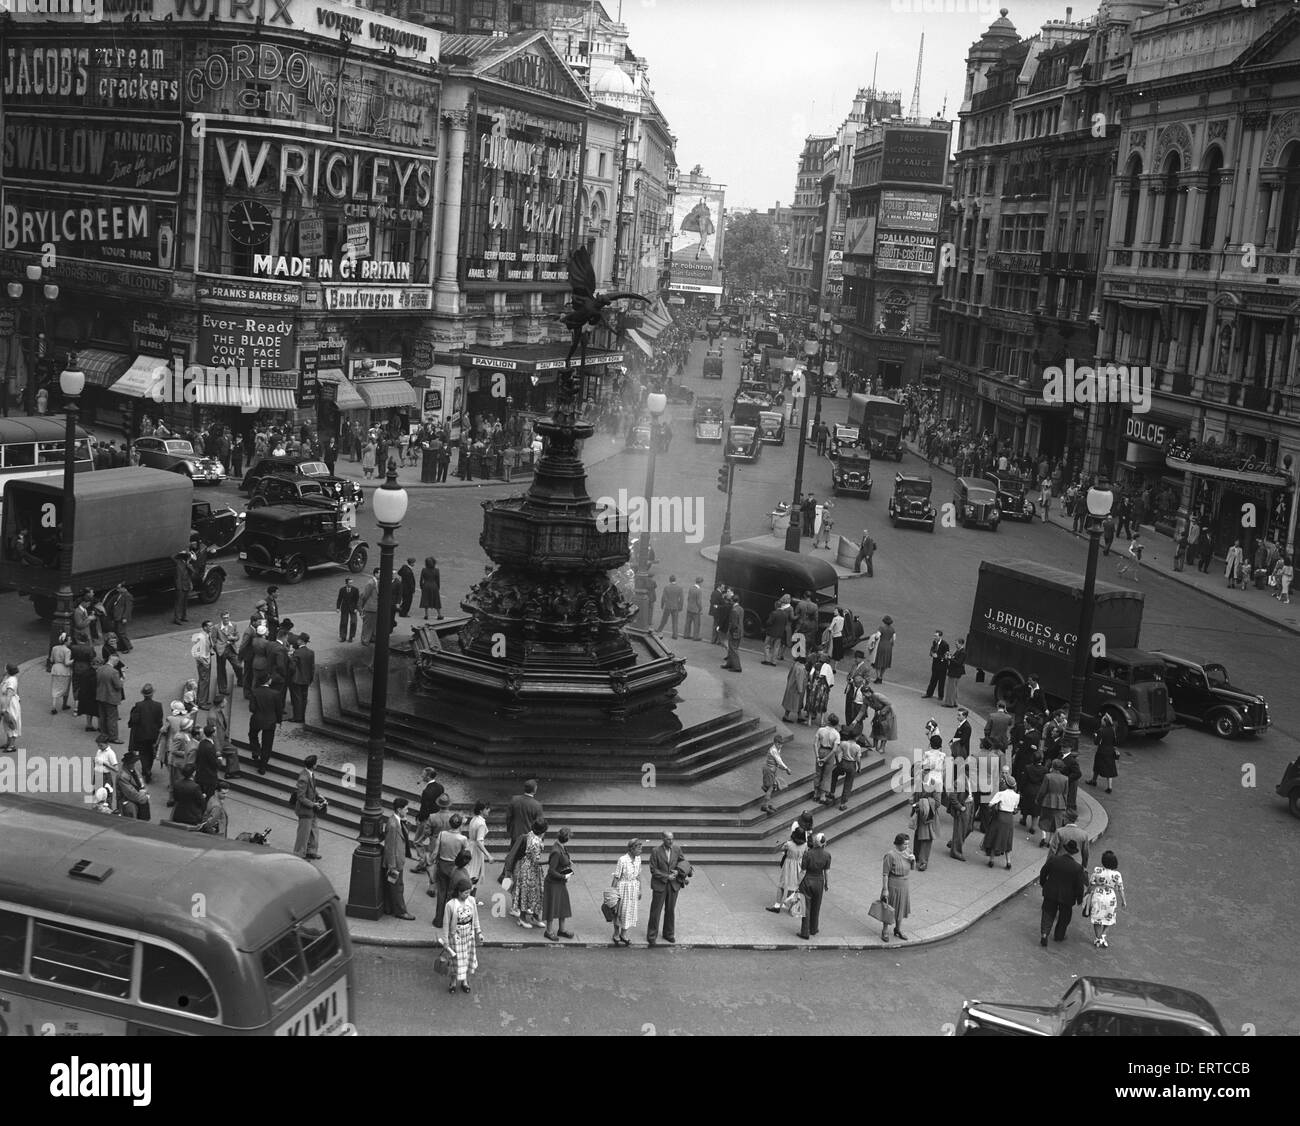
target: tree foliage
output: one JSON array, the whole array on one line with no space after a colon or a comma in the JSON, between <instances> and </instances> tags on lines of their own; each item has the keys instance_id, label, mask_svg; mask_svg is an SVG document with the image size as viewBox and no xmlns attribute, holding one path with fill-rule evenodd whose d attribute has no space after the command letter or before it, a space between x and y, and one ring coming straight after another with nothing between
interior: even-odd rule
<instances>
[{"instance_id":1,"label":"tree foliage","mask_svg":"<svg viewBox=\"0 0 1300 1126\"><path fill-rule=\"evenodd\" d=\"M776 227L769 217L754 213L736 217L728 227L725 240L726 272L733 289L738 291L763 292L786 287L785 253L779 243Z\"/></svg>"}]
</instances>

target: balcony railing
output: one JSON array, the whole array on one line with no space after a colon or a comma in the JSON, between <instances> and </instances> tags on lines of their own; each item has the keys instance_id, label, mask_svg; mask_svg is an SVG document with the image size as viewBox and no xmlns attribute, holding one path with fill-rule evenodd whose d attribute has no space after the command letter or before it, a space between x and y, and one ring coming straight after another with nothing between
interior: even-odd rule
<instances>
[{"instance_id":1,"label":"balcony railing","mask_svg":"<svg viewBox=\"0 0 1300 1126\"><path fill-rule=\"evenodd\" d=\"M1179 269L1182 256L1180 252L1171 250L1159 250L1157 251L1141 251L1139 264L1141 269Z\"/></svg>"},{"instance_id":2,"label":"balcony railing","mask_svg":"<svg viewBox=\"0 0 1300 1126\"><path fill-rule=\"evenodd\" d=\"M1131 267L1133 263L1133 251L1129 249L1118 249L1111 251L1111 265L1118 267Z\"/></svg>"}]
</instances>

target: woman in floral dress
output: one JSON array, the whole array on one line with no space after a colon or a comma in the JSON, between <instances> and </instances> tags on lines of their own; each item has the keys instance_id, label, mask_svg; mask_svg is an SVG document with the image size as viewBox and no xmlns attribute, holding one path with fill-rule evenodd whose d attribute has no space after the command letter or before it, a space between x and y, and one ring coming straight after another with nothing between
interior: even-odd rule
<instances>
[{"instance_id":1,"label":"woman in floral dress","mask_svg":"<svg viewBox=\"0 0 1300 1126\"><path fill-rule=\"evenodd\" d=\"M792 830L790 838L781 846L780 853L782 867L779 882L779 892L777 902L768 908L769 912L780 913L783 904L790 895L797 890L802 877L801 863L803 855L808 851L807 839L804 830L796 825Z\"/></svg>"},{"instance_id":2,"label":"woman in floral dress","mask_svg":"<svg viewBox=\"0 0 1300 1126\"><path fill-rule=\"evenodd\" d=\"M543 854L542 839L549 826L545 820L537 820L526 837L524 848L515 866L515 906L519 912L519 923L526 927L542 927L543 891L543 870L547 864Z\"/></svg>"},{"instance_id":3,"label":"woman in floral dress","mask_svg":"<svg viewBox=\"0 0 1300 1126\"><path fill-rule=\"evenodd\" d=\"M17 750L17 740L22 734L21 704L18 689L19 666L11 663L6 665L6 675L0 683L0 730L5 737L4 752Z\"/></svg>"},{"instance_id":4,"label":"woman in floral dress","mask_svg":"<svg viewBox=\"0 0 1300 1126\"><path fill-rule=\"evenodd\" d=\"M613 877L613 885L618 891L620 897L613 925L613 943L628 946L632 945L627 936L637 925L639 913L639 901L642 893L639 878L642 863L641 856L645 843L639 839L629 840L626 852L619 857Z\"/></svg>"},{"instance_id":5,"label":"woman in floral dress","mask_svg":"<svg viewBox=\"0 0 1300 1126\"><path fill-rule=\"evenodd\" d=\"M455 974L449 976L448 992L455 993L458 984L462 993L472 992L466 977L477 970L477 946L483 939L472 883L462 869L453 876L452 890L453 898L447 905L444 926L444 950L454 962Z\"/></svg>"},{"instance_id":6,"label":"woman in floral dress","mask_svg":"<svg viewBox=\"0 0 1300 1126\"><path fill-rule=\"evenodd\" d=\"M1094 868L1091 879L1090 890L1091 899L1090 916L1094 931L1094 947L1108 947L1106 933L1108 928L1116 924L1117 905L1127 909L1127 905L1122 877L1118 869L1117 855L1108 849L1102 856L1102 866Z\"/></svg>"}]
</instances>

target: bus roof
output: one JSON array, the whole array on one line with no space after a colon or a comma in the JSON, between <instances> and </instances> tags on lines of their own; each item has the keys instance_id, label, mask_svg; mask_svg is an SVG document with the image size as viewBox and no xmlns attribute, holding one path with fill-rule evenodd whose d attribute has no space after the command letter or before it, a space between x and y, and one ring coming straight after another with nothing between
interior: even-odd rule
<instances>
[{"instance_id":1,"label":"bus roof","mask_svg":"<svg viewBox=\"0 0 1300 1126\"><path fill-rule=\"evenodd\" d=\"M0 795L0 836L4 841L4 862L0 866L0 899L168 938L200 957L215 931L243 951L256 950L329 901L334 895L331 883L307 862L287 853L96 812L88 807L13 795ZM112 870L103 880L74 877L68 871L81 859ZM202 895L205 913L201 924L194 916L195 895Z\"/></svg>"},{"instance_id":2,"label":"bus roof","mask_svg":"<svg viewBox=\"0 0 1300 1126\"><path fill-rule=\"evenodd\" d=\"M183 474L143 467L124 467L77 475L74 479L75 496L78 501L99 499L108 496L150 496L177 491L193 492L193 483ZM62 497L63 489L61 476L47 479L22 480L10 482L7 488L57 497Z\"/></svg>"},{"instance_id":3,"label":"bus roof","mask_svg":"<svg viewBox=\"0 0 1300 1126\"><path fill-rule=\"evenodd\" d=\"M0 419L0 444L62 441L65 437L65 420L61 417L47 417L33 416L18 418L11 417ZM90 435L78 426L76 433L77 439L86 439Z\"/></svg>"}]
</instances>

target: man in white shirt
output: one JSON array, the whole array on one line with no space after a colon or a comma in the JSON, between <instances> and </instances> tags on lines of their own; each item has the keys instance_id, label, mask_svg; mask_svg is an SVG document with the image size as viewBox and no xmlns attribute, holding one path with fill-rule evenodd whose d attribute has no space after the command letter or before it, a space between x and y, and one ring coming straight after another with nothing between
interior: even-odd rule
<instances>
[{"instance_id":1,"label":"man in white shirt","mask_svg":"<svg viewBox=\"0 0 1300 1126\"><path fill-rule=\"evenodd\" d=\"M836 783L842 778L843 786L838 809L845 810L853 788L855 776L859 769L863 748L846 728L841 730L835 764L824 770L823 788L826 792L827 804L834 804Z\"/></svg>"},{"instance_id":2,"label":"man in white shirt","mask_svg":"<svg viewBox=\"0 0 1300 1126\"><path fill-rule=\"evenodd\" d=\"M815 760L813 800L826 805L830 801L824 793L825 787L824 782L829 782L831 772L837 761L837 752L840 744L839 721L835 714L828 714L823 726L816 731L814 739Z\"/></svg>"},{"instance_id":3,"label":"man in white shirt","mask_svg":"<svg viewBox=\"0 0 1300 1126\"><path fill-rule=\"evenodd\" d=\"M204 620L201 624L201 629L191 636L192 645L191 654L195 661L196 667L197 690L196 703L201 710L206 710L210 707L211 691L211 665L213 653L212 632L212 624L210 620Z\"/></svg>"}]
</instances>

